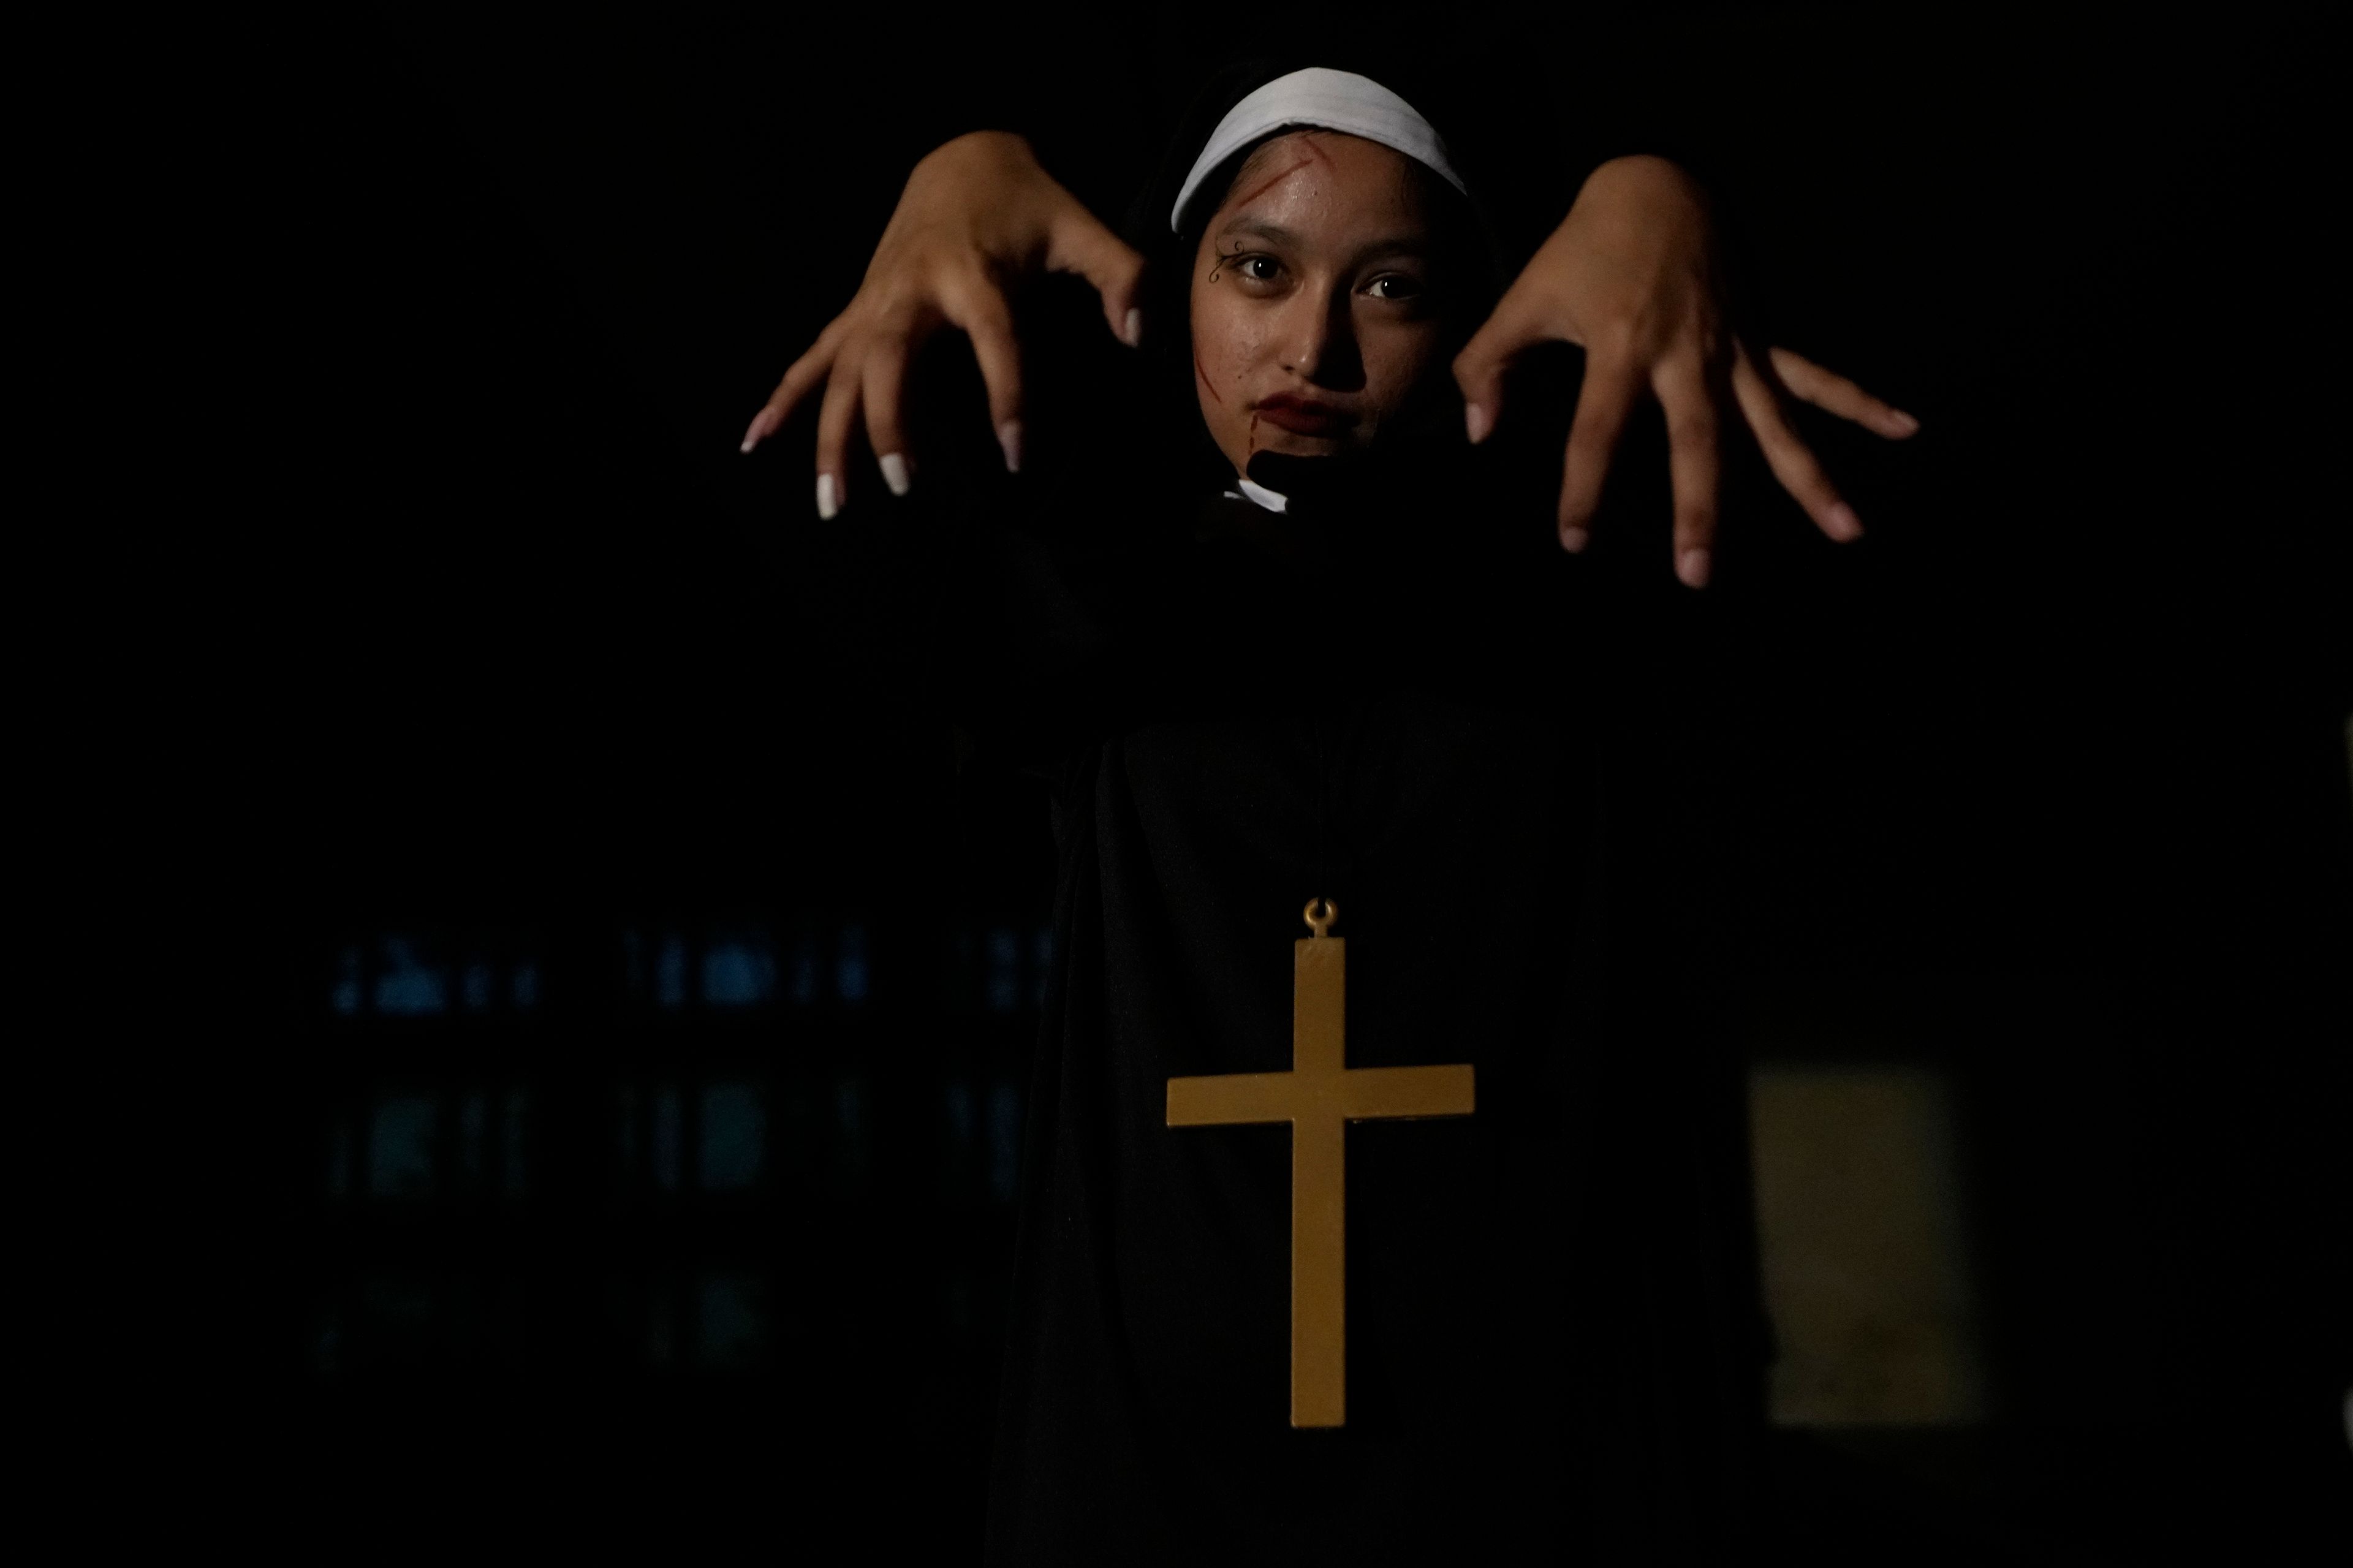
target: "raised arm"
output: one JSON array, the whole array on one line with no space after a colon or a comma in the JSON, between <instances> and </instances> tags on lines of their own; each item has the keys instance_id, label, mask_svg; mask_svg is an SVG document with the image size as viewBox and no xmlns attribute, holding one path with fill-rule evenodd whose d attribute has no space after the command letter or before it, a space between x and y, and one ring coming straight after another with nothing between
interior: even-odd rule
<instances>
[{"instance_id":1,"label":"raised arm","mask_svg":"<svg viewBox=\"0 0 2353 1568\"><path fill-rule=\"evenodd\" d=\"M1472 442L1482 441L1503 415L1504 371L1524 352L1547 341L1567 341L1586 350L1584 378L1565 457L1556 524L1564 549L1583 549L1613 452L1633 405L1647 391L1663 406L1670 440L1676 574L1694 589L1707 581L1716 528L1722 430L1736 417L1745 422L1778 480L1828 537L1845 542L1860 536L1862 525L1788 421L1786 399L1793 395L1894 440L1915 434L1918 421L1784 347L1757 352L1730 322L1718 245L1704 191L1683 169L1662 158L1635 155L1603 163L1585 182L1567 216L1530 261L1454 363Z\"/></svg>"},{"instance_id":2,"label":"raised arm","mask_svg":"<svg viewBox=\"0 0 2353 1568\"><path fill-rule=\"evenodd\" d=\"M1096 286L1112 331L1133 347L1141 340L1137 287L1143 259L1041 168L1026 140L1006 132L982 132L957 137L925 156L914 168L854 299L788 371L744 434L746 453L776 430L811 393L823 386L816 444L817 510L827 519L849 497L849 436L860 415L883 481L896 494L907 493L915 462L902 435L902 391L907 367L917 348L943 327L955 327L969 337L987 390L990 415L1009 469L1018 469L1023 436L1020 359L1008 294L1013 282L1046 270L1079 274Z\"/></svg>"}]
</instances>

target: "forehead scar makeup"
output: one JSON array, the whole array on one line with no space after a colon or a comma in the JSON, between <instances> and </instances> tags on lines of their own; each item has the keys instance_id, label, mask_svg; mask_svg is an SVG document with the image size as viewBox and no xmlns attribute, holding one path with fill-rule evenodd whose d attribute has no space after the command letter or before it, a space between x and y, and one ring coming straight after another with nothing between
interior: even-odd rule
<instances>
[{"instance_id":1,"label":"forehead scar makeup","mask_svg":"<svg viewBox=\"0 0 2353 1568\"><path fill-rule=\"evenodd\" d=\"M1199 359L1198 347L1193 353L1193 365L1203 387L1208 390L1213 400L1222 405L1222 396L1219 395Z\"/></svg>"},{"instance_id":2,"label":"forehead scar makeup","mask_svg":"<svg viewBox=\"0 0 2353 1568\"><path fill-rule=\"evenodd\" d=\"M1245 205L1274 186L1318 160L1311 157L1294 163L1259 184L1229 205L1235 206Z\"/></svg>"}]
</instances>

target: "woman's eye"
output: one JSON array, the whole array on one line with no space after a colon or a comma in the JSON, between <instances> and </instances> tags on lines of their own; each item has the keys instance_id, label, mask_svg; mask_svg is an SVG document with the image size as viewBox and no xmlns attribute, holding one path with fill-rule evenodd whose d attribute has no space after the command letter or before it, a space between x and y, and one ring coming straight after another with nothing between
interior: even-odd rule
<instances>
[{"instance_id":1,"label":"woman's eye","mask_svg":"<svg viewBox=\"0 0 2353 1568\"><path fill-rule=\"evenodd\" d=\"M1251 255L1240 258L1235 263L1236 271L1255 281L1271 281L1279 274L1279 266L1271 257L1261 255Z\"/></svg>"},{"instance_id":2,"label":"woman's eye","mask_svg":"<svg viewBox=\"0 0 2353 1568\"><path fill-rule=\"evenodd\" d=\"M1376 298L1391 300L1405 300L1420 297L1424 291L1423 285L1417 279L1398 274L1385 274L1375 278L1366 287Z\"/></svg>"}]
</instances>

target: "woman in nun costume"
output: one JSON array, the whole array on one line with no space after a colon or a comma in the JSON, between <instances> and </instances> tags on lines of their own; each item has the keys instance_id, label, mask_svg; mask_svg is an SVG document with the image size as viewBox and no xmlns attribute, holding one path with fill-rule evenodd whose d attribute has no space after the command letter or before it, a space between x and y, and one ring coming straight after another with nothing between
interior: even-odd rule
<instances>
[{"instance_id":1,"label":"woman in nun costume","mask_svg":"<svg viewBox=\"0 0 2353 1568\"><path fill-rule=\"evenodd\" d=\"M1481 425L1448 373L1497 309L1500 267L1473 176L1413 102L1365 74L1264 65L1215 83L1137 210L1131 235L1153 263L1131 287L1074 242L1059 263L1098 281L1114 332L1142 346L1134 396L1172 448L1131 498L1092 489L1063 509L1017 485L920 539L934 598L913 620L934 638L962 723L1049 782L1059 854L1054 952L1026 1148L1015 1295L988 1517L989 1561L1014 1563L1724 1559L1746 1539L1763 1345L1746 1223L1738 1071L1676 1012L1676 956L1645 912L1665 896L1622 851L1632 799L1610 769L1601 715L1568 693L1592 590ZM820 510L846 500L841 443L860 397L888 489L911 487L899 431L870 384L804 361L746 438L752 446L822 379ZM1370 1087L1281 1121L1310 1061ZM970 332L997 398L990 325L970 300L939 312ZM1892 435L1905 417L1873 403L1862 417ZM1562 542L1584 522L1564 500Z\"/></svg>"}]
</instances>

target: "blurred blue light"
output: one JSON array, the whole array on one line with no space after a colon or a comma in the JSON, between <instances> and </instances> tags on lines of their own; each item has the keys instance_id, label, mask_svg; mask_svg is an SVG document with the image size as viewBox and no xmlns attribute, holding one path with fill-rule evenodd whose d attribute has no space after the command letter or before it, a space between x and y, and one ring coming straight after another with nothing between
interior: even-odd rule
<instances>
[{"instance_id":1,"label":"blurred blue light","mask_svg":"<svg viewBox=\"0 0 2353 1568\"><path fill-rule=\"evenodd\" d=\"M1022 1101L1019 1090L1009 1081L998 1083L993 1090L990 1106L990 1185L993 1195L1000 1202L1011 1202L1017 1194L1022 1118Z\"/></svg>"},{"instance_id":2,"label":"blurred blue light","mask_svg":"<svg viewBox=\"0 0 2353 1568\"><path fill-rule=\"evenodd\" d=\"M789 988L792 1000L797 1005L809 1005L818 999L820 983L820 966L814 939L804 936L795 942L792 950Z\"/></svg>"},{"instance_id":3,"label":"blurred blue light","mask_svg":"<svg viewBox=\"0 0 2353 1568\"><path fill-rule=\"evenodd\" d=\"M651 1120L651 1161L654 1184L665 1192L676 1192L680 1184L683 1138L681 1097L676 1085L665 1085L657 1091L653 1103Z\"/></svg>"},{"instance_id":4,"label":"blurred blue light","mask_svg":"<svg viewBox=\"0 0 2353 1568\"><path fill-rule=\"evenodd\" d=\"M969 1147L975 1140L977 1121L975 1097L970 1084L962 1079L952 1079L944 1087L944 1107L949 1133L953 1144L959 1149Z\"/></svg>"},{"instance_id":5,"label":"blurred blue light","mask_svg":"<svg viewBox=\"0 0 2353 1568\"><path fill-rule=\"evenodd\" d=\"M664 939L656 961L655 1000L659 1006L668 1009L682 1008L685 999L685 945L679 936L672 934Z\"/></svg>"},{"instance_id":6,"label":"blurred blue light","mask_svg":"<svg viewBox=\"0 0 2353 1568\"><path fill-rule=\"evenodd\" d=\"M861 1002L867 997L870 979L866 932L862 925L847 925L841 931L837 963L837 989L841 1001L853 1004Z\"/></svg>"},{"instance_id":7,"label":"blurred blue light","mask_svg":"<svg viewBox=\"0 0 2353 1568\"><path fill-rule=\"evenodd\" d=\"M410 1096L385 1099L377 1102L372 1121L368 1155L368 1191L375 1196L417 1196L429 1194L433 1186L437 1109L432 1099Z\"/></svg>"},{"instance_id":8,"label":"blurred blue light","mask_svg":"<svg viewBox=\"0 0 2353 1568\"><path fill-rule=\"evenodd\" d=\"M423 1016L442 1013L448 1004L446 973L438 967L420 963L409 939L386 936L383 942L384 966L376 979L374 1002L378 1012L395 1016Z\"/></svg>"},{"instance_id":9,"label":"blurred blue light","mask_svg":"<svg viewBox=\"0 0 2353 1568\"><path fill-rule=\"evenodd\" d=\"M758 1177L764 1158L765 1115L758 1092L750 1085L738 1083L709 1085L702 1096L700 1159L702 1186L710 1191L739 1190L753 1185Z\"/></svg>"},{"instance_id":10,"label":"blurred blue light","mask_svg":"<svg viewBox=\"0 0 2353 1568\"><path fill-rule=\"evenodd\" d=\"M853 1078L842 1078L835 1086L835 1113L837 1128L837 1156L841 1175L851 1187L862 1185L868 1173L866 1110L861 1084Z\"/></svg>"},{"instance_id":11,"label":"blurred blue light","mask_svg":"<svg viewBox=\"0 0 2353 1568\"><path fill-rule=\"evenodd\" d=\"M740 1365L758 1360L765 1326L754 1282L738 1277L714 1274L699 1281L697 1321L699 1359L707 1365Z\"/></svg>"},{"instance_id":12,"label":"blurred blue light","mask_svg":"<svg viewBox=\"0 0 2353 1568\"><path fill-rule=\"evenodd\" d=\"M998 928L991 931L988 941L988 974L986 988L987 1004L993 1012L1011 1012L1018 1005L1020 998L1019 966L1019 946L1015 931L1009 928Z\"/></svg>"},{"instance_id":13,"label":"blurred blue light","mask_svg":"<svg viewBox=\"0 0 2353 1568\"><path fill-rule=\"evenodd\" d=\"M502 1185L507 1198L518 1199L524 1195L527 1183L525 1125L527 1111L526 1093L521 1087L509 1088L505 1098Z\"/></svg>"},{"instance_id":14,"label":"blurred blue light","mask_svg":"<svg viewBox=\"0 0 2353 1568\"><path fill-rule=\"evenodd\" d=\"M707 1004L722 1006L749 1006L768 1002L774 995L776 976L774 956L765 941L754 940L717 942L705 952L702 966L702 994Z\"/></svg>"}]
</instances>

